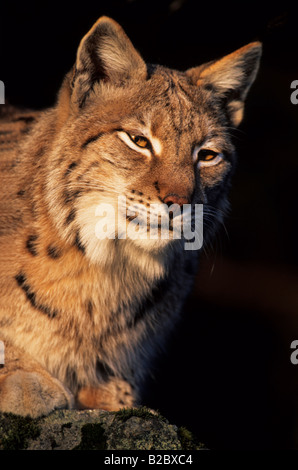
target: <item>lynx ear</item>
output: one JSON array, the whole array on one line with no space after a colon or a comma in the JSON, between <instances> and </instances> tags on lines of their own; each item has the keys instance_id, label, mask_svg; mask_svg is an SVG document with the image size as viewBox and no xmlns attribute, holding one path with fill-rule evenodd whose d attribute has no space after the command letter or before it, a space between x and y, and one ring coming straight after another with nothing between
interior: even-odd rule
<instances>
[{"instance_id":1,"label":"lynx ear","mask_svg":"<svg viewBox=\"0 0 298 470\"><path fill-rule=\"evenodd\" d=\"M190 69L186 72L191 78L194 83L199 86L209 86L216 93L225 100L229 116L231 121L234 126L238 126L243 119L244 103L247 94L256 77L258 69L262 50L262 46L260 42L253 42L218 60L210 62L199 67Z\"/></svg>"},{"instance_id":2,"label":"lynx ear","mask_svg":"<svg viewBox=\"0 0 298 470\"><path fill-rule=\"evenodd\" d=\"M87 97L95 82L103 81L118 84L122 83L129 79L134 78L142 79L146 77L147 72L146 65L119 24L110 18L102 16L97 21L86 35L82 39L77 52L77 58L72 81L73 93L73 97L80 107L84 104Z\"/></svg>"}]
</instances>

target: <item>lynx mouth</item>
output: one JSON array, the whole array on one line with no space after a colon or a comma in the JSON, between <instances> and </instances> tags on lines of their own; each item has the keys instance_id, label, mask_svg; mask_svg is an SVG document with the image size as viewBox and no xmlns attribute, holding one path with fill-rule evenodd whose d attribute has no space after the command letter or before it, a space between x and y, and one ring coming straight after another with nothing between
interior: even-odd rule
<instances>
[{"instance_id":1,"label":"lynx mouth","mask_svg":"<svg viewBox=\"0 0 298 470\"><path fill-rule=\"evenodd\" d=\"M106 204L101 208L99 204L95 214L101 217L96 227L95 234L98 239L111 238L154 241L162 240L166 241L183 240L189 241L196 238L202 239L203 235L203 204L194 205L186 204L181 207L172 207L165 204L152 204L144 206L144 204L127 202L125 197L119 195L117 208L113 205Z\"/></svg>"}]
</instances>

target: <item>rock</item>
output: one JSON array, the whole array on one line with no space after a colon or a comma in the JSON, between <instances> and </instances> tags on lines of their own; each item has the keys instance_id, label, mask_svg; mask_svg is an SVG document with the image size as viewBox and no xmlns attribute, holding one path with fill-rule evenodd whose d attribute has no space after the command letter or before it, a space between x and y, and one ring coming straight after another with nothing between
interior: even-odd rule
<instances>
[{"instance_id":1,"label":"rock","mask_svg":"<svg viewBox=\"0 0 298 470\"><path fill-rule=\"evenodd\" d=\"M117 412L109 412L101 410L86 410L82 411L70 410L62 410L56 411L45 417L35 419L7 414L0 414L0 450L19 450L23 449L34 450L197 450L205 448L202 444L198 443L190 431L185 428L172 425L161 415L144 407L139 408L123 409Z\"/></svg>"}]
</instances>

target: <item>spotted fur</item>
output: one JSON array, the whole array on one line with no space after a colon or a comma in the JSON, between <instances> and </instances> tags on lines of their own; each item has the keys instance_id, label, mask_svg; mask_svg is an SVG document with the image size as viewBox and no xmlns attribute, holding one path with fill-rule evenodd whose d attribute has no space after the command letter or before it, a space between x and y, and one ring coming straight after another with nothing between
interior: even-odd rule
<instances>
[{"instance_id":1,"label":"spotted fur","mask_svg":"<svg viewBox=\"0 0 298 470\"><path fill-rule=\"evenodd\" d=\"M1 174L0 221L0 338L6 346L6 362L0 373L0 410L35 416L47 413L56 408L67 407L117 409L139 403L142 382L152 359L177 321L183 303L191 288L199 253L184 250L183 241L170 239L135 241L120 238L100 240L95 237L96 208L100 202L116 205L118 196L125 196L128 203L137 203L141 209L150 210L151 204L170 200L204 204L206 223L204 230L205 241L213 235L227 207L227 194L236 157L229 131L242 120L244 99L256 75L261 49L260 43L252 43L221 59L181 73L158 65L146 65L120 26L109 18L101 17L81 41L75 65L65 78L55 106L43 112L20 111L10 107L0 106L0 170ZM207 146L224 156L219 164L199 169L193 155L197 145ZM137 150L126 133L143 133L151 144L148 148ZM129 215L123 225L134 220Z\"/></svg>"}]
</instances>

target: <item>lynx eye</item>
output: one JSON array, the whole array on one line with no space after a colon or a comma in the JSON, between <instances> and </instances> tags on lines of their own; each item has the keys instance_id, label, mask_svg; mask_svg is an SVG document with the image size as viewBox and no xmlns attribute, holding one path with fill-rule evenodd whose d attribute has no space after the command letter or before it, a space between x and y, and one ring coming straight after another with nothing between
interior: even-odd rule
<instances>
[{"instance_id":1,"label":"lynx eye","mask_svg":"<svg viewBox=\"0 0 298 470\"><path fill-rule=\"evenodd\" d=\"M218 153L209 149L201 149L198 153L198 160L201 161L206 161L204 162L210 161L214 159L218 156Z\"/></svg>"},{"instance_id":2,"label":"lynx eye","mask_svg":"<svg viewBox=\"0 0 298 470\"><path fill-rule=\"evenodd\" d=\"M148 139L142 136L136 135L128 134L129 138L139 147L143 148L150 149L150 143Z\"/></svg>"},{"instance_id":3,"label":"lynx eye","mask_svg":"<svg viewBox=\"0 0 298 470\"><path fill-rule=\"evenodd\" d=\"M136 151L149 158L152 156L153 150L152 145L149 139L148 139L142 135L127 132L127 131L122 130L118 130L117 133L119 138L129 147L133 150Z\"/></svg>"},{"instance_id":4,"label":"lynx eye","mask_svg":"<svg viewBox=\"0 0 298 470\"><path fill-rule=\"evenodd\" d=\"M210 149L199 149L194 156L196 161L198 162L198 168L206 167L211 166L217 165L223 158L223 154L212 150Z\"/></svg>"}]
</instances>

